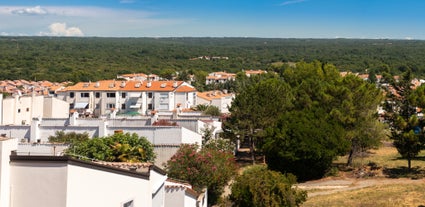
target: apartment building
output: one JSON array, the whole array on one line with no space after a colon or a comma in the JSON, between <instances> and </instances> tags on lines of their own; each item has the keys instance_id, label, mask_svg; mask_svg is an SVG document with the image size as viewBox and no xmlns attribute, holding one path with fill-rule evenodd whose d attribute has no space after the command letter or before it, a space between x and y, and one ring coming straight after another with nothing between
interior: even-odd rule
<instances>
[{"instance_id":1,"label":"apartment building","mask_svg":"<svg viewBox=\"0 0 425 207\"><path fill-rule=\"evenodd\" d=\"M69 104L66 102L53 97L41 95L37 95L34 91L31 95L21 95L15 94L12 98L11 96L4 98L2 94L0 94L0 125L27 125L31 124L32 119L36 117L51 118L69 118Z\"/></svg>"},{"instance_id":2,"label":"apartment building","mask_svg":"<svg viewBox=\"0 0 425 207\"><path fill-rule=\"evenodd\" d=\"M153 111L172 111L179 108L189 108L196 105L196 97L197 91L194 87L187 83L182 81L132 81L103 80L95 82L80 82L72 86L67 87L57 93L58 98L70 103L70 108L87 115L99 116L116 113L136 113L146 115Z\"/></svg>"}]
</instances>

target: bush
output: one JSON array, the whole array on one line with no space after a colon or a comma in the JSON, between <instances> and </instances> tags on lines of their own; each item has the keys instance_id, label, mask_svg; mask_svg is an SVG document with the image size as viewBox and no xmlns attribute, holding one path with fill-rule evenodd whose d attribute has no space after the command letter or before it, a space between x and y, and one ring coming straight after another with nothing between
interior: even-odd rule
<instances>
[{"instance_id":1,"label":"bush","mask_svg":"<svg viewBox=\"0 0 425 207\"><path fill-rule=\"evenodd\" d=\"M294 206L298 206L307 200L307 192L293 188L297 178L291 174L284 175L276 171L268 170L266 166L257 165L245 170L241 176L237 177L232 186L232 193L229 198L233 201L235 206L246 207L273 207Z\"/></svg>"},{"instance_id":2,"label":"bush","mask_svg":"<svg viewBox=\"0 0 425 207\"><path fill-rule=\"evenodd\" d=\"M74 142L79 142L86 141L90 138L89 137L88 133L80 133L72 132L66 133L63 131L56 131L55 134L55 136L49 136L48 139L50 143L59 143L70 144Z\"/></svg>"},{"instance_id":3,"label":"bush","mask_svg":"<svg viewBox=\"0 0 425 207\"><path fill-rule=\"evenodd\" d=\"M167 169L169 177L188 181L193 186L196 191L200 192L204 187L208 187L208 203L215 204L218 200L229 180L236 175L237 169L236 163L234 157L231 153L209 148L204 148L198 152L198 145L183 144L177 152L167 163L166 169Z\"/></svg>"},{"instance_id":4,"label":"bush","mask_svg":"<svg viewBox=\"0 0 425 207\"><path fill-rule=\"evenodd\" d=\"M81 142L75 142L71 144L66 153L72 156L77 156L89 159L93 159L106 161L111 162L153 162L155 158L154 149L152 144L144 137L140 137L136 134L123 133L118 133L113 135L101 138L95 138L91 139Z\"/></svg>"}]
</instances>

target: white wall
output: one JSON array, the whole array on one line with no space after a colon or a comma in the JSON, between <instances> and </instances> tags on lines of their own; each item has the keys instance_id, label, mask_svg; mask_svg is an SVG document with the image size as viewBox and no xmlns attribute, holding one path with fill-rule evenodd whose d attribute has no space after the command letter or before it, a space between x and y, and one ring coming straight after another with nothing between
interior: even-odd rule
<instances>
[{"instance_id":1,"label":"white wall","mask_svg":"<svg viewBox=\"0 0 425 207\"><path fill-rule=\"evenodd\" d=\"M165 207L185 207L185 188L181 187L167 187L165 191L166 192L165 201ZM196 207L196 205L192 206L195 207Z\"/></svg>"},{"instance_id":2,"label":"white wall","mask_svg":"<svg viewBox=\"0 0 425 207\"><path fill-rule=\"evenodd\" d=\"M187 144L191 144L198 143L198 145L201 145L202 143L202 135L199 134L190 130L186 129L187 128L182 128L181 135L182 138L181 143Z\"/></svg>"},{"instance_id":3,"label":"white wall","mask_svg":"<svg viewBox=\"0 0 425 207\"><path fill-rule=\"evenodd\" d=\"M29 126L21 126L23 125L15 126L12 125L8 126L0 125L0 134L4 134L8 137L13 138L17 138L19 141L24 138L27 139L29 139L31 135L30 133L31 131L31 127Z\"/></svg>"},{"instance_id":4,"label":"white wall","mask_svg":"<svg viewBox=\"0 0 425 207\"><path fill-rule=\"evenodd\" d=\"M124 203L133 200L135 207L139 207L152 206L152 193L151 186L148 180L129 176L112 173L101 170L92 169L73 165L68 165L68 172L67 198L66 207L92 206L113 207L120 207Z\"/></svg>"},{"instance_id":5,"label":"white wall","mask_svg":"<svg viewBox=\"0 0 425 207\"><path fill-rule=\"evenodd\" d=\"M3 124L3 95L4 94L0 93L0 124Z\"/></svg>"},{"instance_id":6,"label":"white wall","mask_svg":"<svg viewBox=\"0 0 425 207\"><path fill-rule=\"evenodd\" d=\"M50 162L37 163L35 168L34 163L22 162L11 162L11 200L12 204L11 207L26 207L30 206L49 207L66 207L67 169L66 163Z\"/></svg>"},{"instance_id":7,"label":"white wall","mask_svg":"<svg viewBox=\"0 0 425 207\"><path fill-rule=\"evenodd\" d=\"M42 117L45 118L68 118L69 116L69 103L66 102L52 97L45 97L44 100L44 105L43 110L44 112Z\"/></svg>"},{"instance_id":8,"label":"white wall","mask_svg":"<svg viewBox=\"0 0 425 207\"><path fill-rule=\"evenodd\" d=\"M28 96L17 96L3 99L1 106L2 113L0 115L2 116L0 124L3 125L30 125L33 118L37 117L54 118L67 118L69 115L69 104L56 98L50 97L38 96L34 95Z\"/></svg>"},{"instance_id":9,"label":"white wall","mask_svg":"<svg viewBox=\"0 0 425 207\"><path fill-rule=\"evenodd\" d=\"M10 202L10 174L10 166L9 164L10 160L9 156L10 156L12 150L16 150L17 148L17 140L15 139L6 139L0 138L0 150L0 206L4 206L8 207Z\"/></svg>"}]
</instances>

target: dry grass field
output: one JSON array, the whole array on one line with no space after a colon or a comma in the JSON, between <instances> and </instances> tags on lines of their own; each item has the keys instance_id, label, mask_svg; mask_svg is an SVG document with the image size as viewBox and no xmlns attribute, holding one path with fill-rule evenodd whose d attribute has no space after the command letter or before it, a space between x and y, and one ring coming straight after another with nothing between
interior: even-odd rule
<instances>
[{"instance_id":1,"label":"dry grass field","mask_svg":"<svg viewBox=\"0 0 425 207\"><path fill-rule=\"evenodd\" d=\"M306 189L309 194L308 200L302 205L303 207L318 206L359 206L363 207L374 206L392 207L405 206L425 206L425 153L421 153L418 158L412 161L412 171L407 171L407 160L401 159L396 149L386 142L379 149L371 150L367 155L355 159L354 164L355 168L340 171L338 175L320 180L308 182L300 185ZM335 165L342 166L346 161L347 157L342 157L335 161ZM360 178L356 172L363 168L365 172ZM375 166L373 172L369 166Z\"/></svg>"}]
</instances>

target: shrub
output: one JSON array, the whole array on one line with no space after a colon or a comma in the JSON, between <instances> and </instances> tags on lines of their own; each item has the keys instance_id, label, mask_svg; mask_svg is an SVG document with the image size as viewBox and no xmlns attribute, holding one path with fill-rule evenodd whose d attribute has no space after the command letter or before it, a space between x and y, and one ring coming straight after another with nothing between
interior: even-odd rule
<instances>
[{"instance_id":1,"label":"shrub","mask_svg":"<svg viewBox=\"0 0 425 207\"><path fill-rule=\"evenodd\" d=\"M235 206L246 207L273 207L294 206L298 206L305 201L307 197L307 192L293 188L293 185L296 181L296 177L291 174L284 175L276 171L269 170L264 166L257 165L246 170L241 176L237 177L232 186L232 193L229 198L233 201Z\"/></svg>"},{"instance_id":2,"label":"shrub","mask_svg":"<svg viewBox=\"0 0 425 207\"><path fill-rule=\"evenodd\" d=\"M198 145L192 145L184 144L177 152L167 163L166 169L167 169L169 178L170 177L188 181L193 186L196 191L201 191L204 187L208 187L208 202L212 204L216 203L223 191L224 187L232 177L236 175L237 166L233 155L230 153L214 149L204 148L198 152Z\"/></svg>"}]
</instances>

